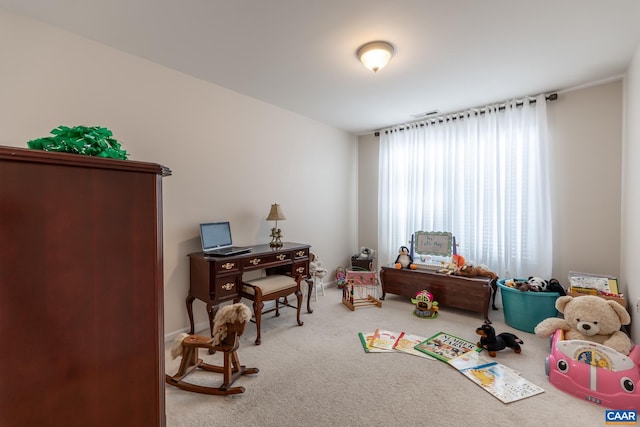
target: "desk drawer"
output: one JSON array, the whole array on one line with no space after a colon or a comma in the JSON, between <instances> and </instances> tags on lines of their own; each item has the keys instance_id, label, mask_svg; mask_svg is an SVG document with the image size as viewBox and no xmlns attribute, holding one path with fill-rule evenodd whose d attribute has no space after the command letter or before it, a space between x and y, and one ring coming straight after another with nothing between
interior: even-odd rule
<instances>
[{"instance_id":1,"label":"desk drawer","mask_svg":"<svg viewBox=\"0 0 640 427\"><path fill-rule=\"evenodd\" d=\"M239 271L240 265L239 260L228 260L224 261L216 261L214 267L216 274L221 274Z\"/></svg>"},{"instance_id":2,"label":"desk drawer","mask_svg":"<svg viewBox=\"0 0 640 427\"><path fill-rule=\"evenodd\" d=\"M295 262L293 265L292 269L292 273L294 277L299 274L300 276L301 274L304 279L304 277L308 277L308 264L305 260L301 262Z\"/></svg>"},{"instance_id":3,"label":"desk drawer","mask_svg":"<svg viewBox=\"0 0 640 427\"><path fill-rule=\"evenodd\" d=\"M310 257L309 256L309 248L306 248L304 249L295 250L294 252L294 256L295 260L306 258Z\"/></svg>"},{"instance_id":4,"label":"desk drawer","mask_svg":"<svg viewBox=\"0 0 640 427\"><path fill-rule=\"evenodd\" d=\"M240 276L234 275L220 278L215 280L215 294L218 302L223 302L234 298L239 295L239 287L241 283Z\"/></svg>"},{"instance_id":5,"label":"desk drawer","mask_svg":"<svg viewBox=\"0 0 640 427\"><path fill-rule=\"evenodd\" d=\"M266 266L270 266L289 263L291 262L291 253L285 252L281 252L281 253L265 255L266 256L256 256L244 258L240 260L241 264L243 270L246 270L258 268L263 268Z\"/></svg>"}]
</instances>

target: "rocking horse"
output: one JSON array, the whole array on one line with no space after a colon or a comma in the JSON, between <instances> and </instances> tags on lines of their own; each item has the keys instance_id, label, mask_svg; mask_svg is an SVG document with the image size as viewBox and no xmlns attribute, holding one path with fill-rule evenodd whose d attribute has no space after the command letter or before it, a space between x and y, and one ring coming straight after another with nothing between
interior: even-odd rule
<instances>
[{"instance_id":1,"label":"rocking horse","mask_svg":"<svg viewBox=\"0 0 640 427\"><path fill-rule=\"evenodd\" d=\"M247 322L251 317L251 311L245 304L237 303L222 307L215 316L213 329L214 333L211 338L183 333L177 336L170 353L174 359L182 354L182 359L178 372L173 376L165 375L166 383L173 385L184 390L200 393L215 395L226 395L243 393L246 389L242 386L230 387L240 375L255 374L259 372L259 368L247 368L240 364L237 352L239 345L239 337L243 334ZM219 387L215 387L198 385L184 381L183 379L198 368L205 371L223 374L223 384ZM198 351L201 348L209 350L209 355L218 351L223 352L224 366L219 366L206 363L198 357Z\"/></svg>"}]
</instances>

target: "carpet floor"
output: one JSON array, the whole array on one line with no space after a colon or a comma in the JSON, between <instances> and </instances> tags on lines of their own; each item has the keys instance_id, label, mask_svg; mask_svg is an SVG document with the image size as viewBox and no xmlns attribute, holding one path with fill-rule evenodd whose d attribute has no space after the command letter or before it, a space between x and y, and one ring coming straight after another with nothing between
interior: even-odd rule
<instances>
[{"instance_id":1,"label":"carpet floor","mask_svg":"<svg viewBox=\"0 0 640 427\"><path fill-rule=\"evenodd\" d=\"M254 345L256 332L254 323L248 324L238 351L241 364L261 369L258 374L240 377L235 384L246 387L245 393L231 396L214 396L188 392L166 384L166 414L168 427L243 426L361 426L409 425L426 426L533 426L548 425L589 427L605 425L604 408L569 395L550 385L543 366L549 349L549 340L505 325L502 309L488 313L497 332L513 332L524 341L522 354L517 354L508 349L499 352L495 360L521 373L523 377L544 389L544 393L506 405L443 362L401 353L365 353L358 337L358 332L371 332L378 328L428 337L441 330L476 343L478 337L474 330L484 322L480 314L442 307L438 319L423 319L413 316L413 306L408 298L388 294L381 307L368 307L350 311L341 303L342 291L332 286L315 302L312 296L313 314L306 313L306 302L302 317L304 326L296 326L294 309L284 308L277 319L271 313L262 318L262 346ZM186 378L190 381L203 385L220 386L223 375L197 371ZM166 344L166 372L172 376L179 367L180 359L172 359L169 353L171 343ZM222 364L220 354L208 355L201 349L201 356L207 363ZM209 331L198 331L204 336Z\"/></svg>"}]
</instances>

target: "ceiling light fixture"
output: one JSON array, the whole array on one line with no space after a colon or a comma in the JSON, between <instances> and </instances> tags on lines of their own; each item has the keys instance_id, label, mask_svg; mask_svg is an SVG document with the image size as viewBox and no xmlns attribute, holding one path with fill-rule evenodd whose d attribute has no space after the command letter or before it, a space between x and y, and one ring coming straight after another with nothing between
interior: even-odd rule
<instances>
[{"instance_id":1,"label":"ceiling light fixture","mask_svg":"<svg viewBox=\"0 0 640 427\"><path fill-rule=\"evenodd\" d=\"M376 72L384 67L389 61L394 53L394 49L392 45L383 41L376 41L365 44L357 50L357 56L364 65L365 67L374 72Z\"/></svg>"}]
</instances>

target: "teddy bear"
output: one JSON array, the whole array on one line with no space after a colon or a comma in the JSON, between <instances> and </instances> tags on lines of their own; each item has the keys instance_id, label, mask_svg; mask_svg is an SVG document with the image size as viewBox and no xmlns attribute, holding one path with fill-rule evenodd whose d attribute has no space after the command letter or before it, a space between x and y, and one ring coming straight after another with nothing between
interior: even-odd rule
<instances>
[{"instance_id":1,"label":"teddy bear","mask_svg":"<svg viewBox=\"0 0 640 427\"><path fill-rule=\"evenodd\" d=\"M534 329L535 334L542 337L550 337L557 329L563 329L565 333L565 338L569 340L583 340L595 342L609 347L627 356L632 348L632 343L629 337L620 330L621 326L630 324L630 315L623 306L614 301L595 296L589 295L574 297L568 295L559 297L556 301L556 307L559 312L564 314L564 318L548 318L541 321Z\"/></svg>"},{"instance_id":2,"label":"teddy bear","mask_svg":"<svg viewBox=\"0 0 640 427\"><path fill-rule=\"evenodd\" d=\"M395 262L395 268L398 269L406 268L411 269L416 269L417 267L412 258L410 254L409 250L406 246L402 246L399 251L399 254Z\"/></svg>"}]
</instances>

